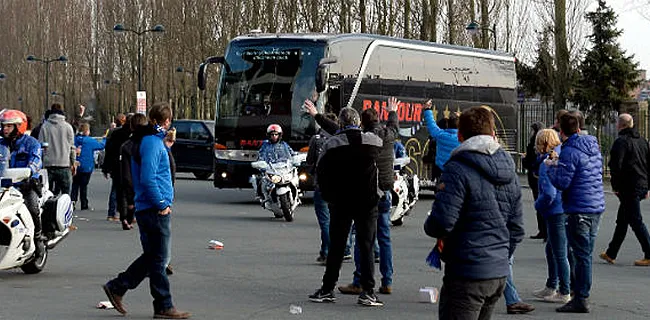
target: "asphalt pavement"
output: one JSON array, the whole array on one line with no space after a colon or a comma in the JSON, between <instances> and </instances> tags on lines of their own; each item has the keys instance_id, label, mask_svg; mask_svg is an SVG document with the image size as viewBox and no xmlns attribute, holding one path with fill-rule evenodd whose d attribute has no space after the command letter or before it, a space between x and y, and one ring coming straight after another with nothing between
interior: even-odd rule
<instances>
[{"instance_id":1,"label":"asphalt pavement","mask_svg":"<svg viewBox=\"0 0 650 320\"><path fill-rule=\"evenodd\" d=\"M393 295L379 295L386 305L375 309L356 305L356 296L337 295L338 301L333 304L310 303L306 297L319 287L324 268L316 263L320 238L311 200L308 196L297 210L295 222L288 223L277 219L254 202L252 190L220 190L213 187L212 182L195 180L189 175L182 175L176 185L177 190L172 222L173 245L172 262L176 273L170 277L174 302L179 309L191 311L194 319L437 319L438 304L419 303L419 288L427 286L441 287L442 273L426 266L425 259L434 242L424 234L422 224L433 199L424 195L411 215L401 227L392 228L394 267ZM96 210L75 212L77 229L58 247L51 251L45 271L36 275L25 275L19 269L0 272L0 319L111 319L121 316L114 310L96 309L97 302L107 300L100 286L126 268L141 252L137 230L122 231L120 224L106 221L106 201L110 185L100 174L94 174L90 184L90 203ZM618 201L611 193L607 193L607 212L603 215L595 248L592 296L592 313L581 315L558 314L553 310L560 305L535 301L531 293L545 284L546 268L543 242L527 238L537 231L530 190L523 188L527 237L516 251L515 281L521 297L538 309L529 315L508 315L501 299L492 319L647 319L650 315L650 268L633 266L633 261L642 257L640 246L630 230L615 265L603 264L596 255L604 250L613 232ZM127 293L125 300L129 319L150 319L153 314L147 279L140 287ZM339 285L351 282L353 263L343 263ZM224 249L217 251L208 249L209 240L223 241ZM650 202L644 201L642 205L645 221L650 221ZM289 309L301 309L299 314L291 314ZM376 267L376 280L380 276Z\"/></svg>"}]
</instances>

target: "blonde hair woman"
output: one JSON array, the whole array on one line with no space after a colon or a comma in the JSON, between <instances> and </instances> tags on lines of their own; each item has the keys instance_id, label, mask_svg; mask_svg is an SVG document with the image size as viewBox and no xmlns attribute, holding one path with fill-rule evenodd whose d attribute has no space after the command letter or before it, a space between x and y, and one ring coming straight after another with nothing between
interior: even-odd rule
<instances>
[{"instance_id":1,"label":"blonde hair woman","mask_svg":"<svg viewBox=\"0 0 650 320\"><path fill-rule=\"evenodd\" d=\"M565 226L566 222L566 215L563 211L561 193L551 184L548 174L548 169L551 162L557 159L560 151L560 142L557 132L551 129L545 129L538 132L536 139L536 151L547 159L539 167L539 195L535 203L535 209L543 215L546 223L548 237L545 250L548 269L548 276L545 288L534 292L535 296L548 302L565 303L570 302L570 270L568 256L568 243Z\"/></svg>"}]
</instances>

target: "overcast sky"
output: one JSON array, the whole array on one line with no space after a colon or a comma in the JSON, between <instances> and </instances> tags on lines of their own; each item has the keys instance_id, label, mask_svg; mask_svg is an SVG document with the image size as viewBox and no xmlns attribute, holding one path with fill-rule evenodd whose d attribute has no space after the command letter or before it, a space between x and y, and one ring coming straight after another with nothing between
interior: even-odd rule
<instances>
[{"instance_id":1,"label":"overcast sky","mask_svg":"<svg viewBox=\"0 0 650 320\"><path fill-rule=\"evenodd\" d=\"M615 11L618 15L618 28L624 32L619 40L622 47L629 54L634 54L635 60L639 62L641 69L650 70L650 39L648 36L648 30L650 30L650 0L609 0L608 3Z\"/></svg>"}]
</instances>

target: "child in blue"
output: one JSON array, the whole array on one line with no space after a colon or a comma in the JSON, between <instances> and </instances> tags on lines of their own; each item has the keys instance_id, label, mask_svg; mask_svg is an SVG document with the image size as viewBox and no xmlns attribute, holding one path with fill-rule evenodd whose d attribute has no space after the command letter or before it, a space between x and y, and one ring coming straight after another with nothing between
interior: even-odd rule
<instances>
[{"instance_id":1,"label":"child in blue","mask_svg":"<svg viewBox=\"0 0 650 320\"><path fill-rule=\"evenodd\" d=\"M76 204L80 192L81 210L89 210L87 195L87 189L92 173L95 169L94 152L100 150L104 149L106 140L105 138L100 142L89 136L90 132L90 127L86 122L80 125L78 133L75 138L74 143L76 148L82 150L77 156L78 168L77 166L76 174L73 179L71 199Z\"/></svg>"}]
</instances>

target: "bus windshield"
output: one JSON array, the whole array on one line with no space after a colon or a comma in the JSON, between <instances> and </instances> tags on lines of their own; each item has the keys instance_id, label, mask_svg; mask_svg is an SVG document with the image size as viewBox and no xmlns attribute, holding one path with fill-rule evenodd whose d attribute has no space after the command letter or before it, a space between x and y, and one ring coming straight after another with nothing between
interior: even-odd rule
<instances>
[{"instance_id":1,"label":"bus windshield","mask_svg":"<svg viewBox=\"0 0 650 320\"><path fill-rule=\"evenodd\" d=\"M217 135L228 135L221 140L229 140L233 138L264 139L266 126L272 123L278 123L284 128L284 139L307 140L313 132L313 122L301 109L304 100L315 95L315 77L319 60L324 56L324 44L312 41L265 39L232 41L225 58L225 67L221 82L217 115Z\"/></svg>"}]
</instances>

